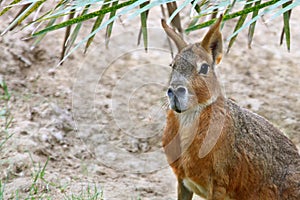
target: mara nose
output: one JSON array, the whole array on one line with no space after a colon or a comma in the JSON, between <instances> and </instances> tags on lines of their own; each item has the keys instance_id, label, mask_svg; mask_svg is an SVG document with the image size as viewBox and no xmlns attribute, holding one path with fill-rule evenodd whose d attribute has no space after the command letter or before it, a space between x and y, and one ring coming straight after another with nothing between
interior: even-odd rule
<instances>
[{"instance_id":1,"label":"mara nose","mask_svg":"<svg viewBox=\"0 0 300 200\"><path fill-rule=\"evenodd\" d=\"M184 87L180 86L179 87L175 88L177 89L169 88L167 92L167 96L170 98L174 97L174 95L177 97L182 97L186 95L187 91L188 90Z\"/></svg>"}]
</instances>

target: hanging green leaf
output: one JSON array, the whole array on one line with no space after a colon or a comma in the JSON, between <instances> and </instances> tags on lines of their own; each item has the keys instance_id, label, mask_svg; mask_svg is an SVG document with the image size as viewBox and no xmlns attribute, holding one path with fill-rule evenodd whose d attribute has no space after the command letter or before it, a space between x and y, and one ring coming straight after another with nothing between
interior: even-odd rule
<instances>
[{"instance_id":1,"label":"hanging green leaf","mask_svg":"<svg viewBox=\"0 0 300 200\"><path fill-rule=\"evenodd\" d=\"M195 26L199 19L197 18L193 18L195 19L192 19L188 26L189 27Z\"/></svg>"},{"instance_id":2,"label":"hanging green leaf","mask_svg":"<svg viewBox=\"0 0 300 200\"><path fill-rule=\"evenodd\" d=\"M283 15L283 20L284 24L283 31L284 34L282 34L283 36L280 38L282 38L281 43L282 45L283 37L284 35L285 36L287 47L288 51L290 51L290 27L289 22L291 14L291 10L284 12ZM283 9L288 6L293 2L291 1L290 1L286 3L282 6Z\"/></svg>"},{"instance_id":3,"label":"hanging green leaf","mask_svg":"<svg viewBox=\"0 0 300 200\"><path fill-rule=\"evenodd\" d=\"M18 15L16 17L10 24L1 34L2 35L4 35L7 31L11 30L16 26L18 25L33 12L37 10L40 5L46 1L47 0L43 0L32 3L29 5L24 5L24 6L21 10L23 11Z\"/></svg>"},{"instance_id":4,"label":"hanging green leaf","mask_svg":"<svg viewBox=\"0 0 300 200\"><path fill-rule=\"evenodd\" d=\"M177 7L173 7L176 8L172 13L169 18L168 21L168 23L172 22L177 15L179 16L179 12L185 7L193 1L194 0L188 0L184 1L178 8L175 2L174 6L175 4L176 6ZM176 24L175 25L179 26L179 23L178 25ZM178 21L181 21L179 20L181 19L177 20ZM176 20L175 22L176 23ZM177 22L178 23L180 22Z\"/></svg>"},{"instance_id":5,"label":"hanging green leaf","mask_svg":"<svg viewBox=\"0 0 300 200\"><path fill-rule=\"evenodd\" d=\"M139 16L141 13L147 11L145 10L150 10L155 7L158 6L166 4L170 2L173 2L177 0L164 0L162 1L150 1L150 3L142 8L138 9L136 9L134 13L130 15L127 19L129 20L134 18L135 17ZM138 0L137 3L139 5L149 0Z\"/></svg>"},{"instance_id":6,"label":"hanging green leaf","mask_svg":"<svg viewBox=\"0 0 300 200\"><path fill-rule=\"evenodd\" d=\"M140 14L141 18L141 32L143 36L143 39L145 51L147 51L148 47L148 39L147 26L148 10ZM151 1L147 1L140 5L140 8L142 8L149 4L150 2ZM138 40L139 42L139 39Z\"/></svg>"},{"instance_id":7,"label":"hanging green leaf","mask_svg":"<svg viewBox=\"0 0 300 200\"><path fill-rule=\"evenodd\" d=\"M1 16L11 9L13 6L14 5L20 2L22 0L15 0L13 1L9 4L10 5L5 8L0 12L0 16Z\"/></svg>"},{"instance_id":8,"label":"hanging green leaf","mask_svg":"<svg viewBox=\"0 0 300 200\"><path fill-rule=\"evenodd\" d=\"M229 7L232 4L231 1L211 1L203 0L200 5L201 9L200 14L199 12L199 17L210 15L216 10L218 10L224 13L225 8ZM242 0L244 1L246 0Z\"/></svg>"},{"instance_id":9,"label":"hanging green leaf","mask_svg":"<svg viewBox=\"0 0 300 200\"><path fill-rule=\"evenodd\" d=\"M76 49L81 45L85 45L85 52L92 42L95 35L101 29L106 28L105 43L107 45L112 33L112 28L115 21L120 17L126 20L129 20L135 17L140 17L142 26L140 38L143 36L143 41L146 49L148 45L147 22L147 13L153 8L158 6L167 7L169 12L169 17L164 17L175 27L181 32L182 30L179 14L182 15L182 8L188 8L197 12L198 16L194 17L185 31L188 32L211 25L216 20L209 20L203 23L197 24L204 16L208 16L217 12L224 13L223 21L235 18L239 18L238 22L235 24L234 33L230 35L230 47L232 46L235 39L241 30L248 28L248 45L250 46L255 32L256 22L261 16L273 15L266 20L270 20L278 16L283 16L283 22L284 26L282 34L281 43L285 40L287 44L287 48L290 49L291 37L289 21L292 9L300 5L300 1L284 0L269 0L265 1L257 0L228 0L222 1L200 0L189 0L183 1L178 4L179 1L171 0L156 1L144 0L127 0L123 1L111 0L94 0L82 1L64 0L54 1L53 5L44 9L40 9L45 0L10 0L5 7L0 9L0 16L9 10L13 11L17 14L15 18L2 33L2 35L21 23L35 12L36 19L33 21L27 20L23 28L32 25L37 31L32 35L39 36L33 45L38 44L48 32L62 28L67 27L64 44L64 58ZM95 19L91 33L75 45L74 44L77 39L82 26L82 22L91 19ZM62 19L74 12L83 11L85 7L93 5L93 9L100 4L102 9L92 12L87 12L81 13L78 17L76 14L63 22ZM108 21L104 21L106 13L109 13ZM245 20L247 15L252 13L249 21ZM237 12L232 12L238 8L243 8ZM77 24L74 29L70 29L73 24ZM39 27L43 28L37 29Z\"/></svg>"},{"instance_id":10,"label":"hanging green leaf","mask_svg":"<svg viewBox=\"0 0 300 200\"><path fill-rule=\"evenodd\" d=\"M104 28L110 23L116 19L118 17L122 15L126 14L136 7L140 5L140 1L132 1L130 4L126 5L122 4L123 7L126 7L119 12L112 18L104 22L101 26L91 33L86 37L79 42L64 58L65 59L61 60L59 64L65 60L68 56L84 43L93 35L97 33L100 30ZM110 6L108 13L109 12L119 8L116 8L116 7L122 5L120 4L119 4L113 9L112 10Z\"/></svg>"},{"instance_id":11,"label":"hanging green leaf","mask_svg":"<svg viewBox=\"0 0 300 200\"><path fill-rule=\"evenodd\" d=\"M277 11L271 18L270 16L270 20L271 20L279 16L288 11L291 11L292 10L298 6L300 6L300 1L294 1L286 0L282 2L285 2L281 5L285 4L284 3L290 2L290 4L288 4L288 5L284 7L282 6L282 8L277 10Z\"/></svg>"},{"instance_id":12,"label":"hanging green leaf","mask_svg":"<svg viewBox=\"0 0 300 200\"><path fill-rule=\"evenodd\" d=\"M77 22L76 26L71 35L67 41L67 44L65 45L66 47L66 52L69 52L70 49L74 43L77 37L82 25L82 22L78 23ZM81 16L86 14L87 13L90 6L89 4L87 5L86 5L81 14Z\"/></svg>"},{"instance_id":13,"label":"hanging green leaf","mask_svg":"<svg viewBox=\"0 0 300 200\"><path fill-rule=\"evenodd\" d=\"M272 0L267 2L242 10L238 11L234 13L226 15L224 15L223 20L224 21L238 17L239 17L242 15L253 12L257 10L259 10L266 7L276 4L279 0ZM207 27L211 25L215 22L215 19L213 19L206 22L190 27L189 27L184 31L189 32L194 31L202 28Z\"/></svg>"},{"instance_id":14,"label":"hanging green leaf","mask_svg":"<svg viewBox=\"0 0 300 200\"><path fill-rule=\"evenodd\" d=\"M14 22L16 18L22 14L23 12L24 14L24 12L31 4L28 3L28 4L23 5L19 11L15 16L15 17L12 21ZM16 23L14 25L10 27L9 31L12 31L15 27L19 25L19 21L16 21Z\"/></svg>"},{"instance_id":15,"label":"hanging green leaf","mask_svg":"<svg viewBox=\"0 0 300 200\"><path fill-rule=\"evenodd\" d=\"M179 12L177 12L178 9L177 4L176 2L171 2L166 4L167 6L168 14L169 12L169 17L171 17L176 10L177 13L174 17L171 22L173 26L177 29L179 33L182 33L182 29L180 17Z\"/></svg>"},{"instance_id":16,"label":"hanging green leaf","mask_svg":"<svg viewBox=\"0 0 300 200\"><path fill-rule=\"evenodd\" d=\"M247 15L248 14L244 14L242 15L241 15L234 29L233 33L240 29L244 23L246 19ZM227 54L229 52L234 42L238 35L237 33L235 36L230 39L227 50ZM244 10L248 8L252 7L252 0L247 0L247 1L243 9Z\"/></svg>"},{"instance_id":17,"label":"hanging green leaf","mask_svg":"<svg viewBox=\"0 0 300 200\"><path fill-rule=\"evenodd\" d=\"M23 17L19 18L17 25L18 23L18 25L21 24L22 21L27 18L30 14L38 9L46 0L41 0L39 1L35 2L37 3L32 3L32 5L28 11L23 15L21 16Z\"/></svg>"},{"instance_id":18,"label":"hanging green leaf","mask_svg":"<svg viewBox=\"0 0 300 200\"><path fill-rule=\"evenodd\" d=\"M105 15L106 14L102 14L98 16L92 28L92 31L91 32L95 31L101 24ZM92 35L88 40L85 47L84 53L86 53L87 50L93 40L95 36L96 35ZM104 9L109 7L110 4L106 3L111 0L105 0L100 10Z\"/></svg>"},{"instance_id":19,"label":"hanging green leaf","mask_svg":"<svg viewBox=\"0 0 300 200\"><path fill-rule=\"evenodd\" d=\"M107 25L106 30L105 39L105 43L106 47L108 46L110 37L111 37L112 30L114 21L113 21ZM110 19L112 19L115 15L116 14L116 10L115 10L111 12L109 18ZM112 7L117 5L119 1L115 1L112 3Z\"/></svg>"},{"instance_id":20,"label":"hanging green leaf","mask_svg":"<svg viewBox=\"0 0 300 200\"><path fill-rule=\"evenodd\" d=\"M39 35L35 41L34 42L32 46L33 46L33 47L38 45L46 35L48 33L44 33L44 34ZM50 27L51 26L55 23L56 19L54 19L56 18L52 19L47 23L46 27Z\"/></svg>"},{"instance_id":21,"label":"hanging green leaf","mask_svg":"<svg viewBox=\"0 0 300 200\"><path fill-rule=\"evenodd\" d=\"M251 48L251 45L254 34L256 23L256 21L255 21L249 26L248 35L248 47ZM254 20L255 16L256 18L259 12L259 10L255 10L257 11L254 11L252 15L252 20L253 18ZM260 0L256 2L255 1L255 6L259 5L261 2Z\"/></svg>"},{"instance_id":22,"label":"hanging green leaf","mask_svg":"<svg viewBox=\"0 0 300 200\"><path fill-rule=\"evenodd\" d=\"M192 6L192 10L193 8L198 14L199 16L201 12L201 7L199 4L198 6L198 1L195 1L195 0L191 2ZM199 17L196 17L192 18L192 19L188 26L189 27L195 26L198 21L199 21ZM202 0L201 5L203 5L203 4L205 0Z\"/></svg>"},{"instance_id":23,"label":"hanging green leaf","mask_svg":"<svg viewBox=\"0 0 300 200\"><path fill-rule=\"evenodd\" d=\"M46 16L53 12L55 12L53 11L57 9L60 10L64 10L63 1L65 0L61 0L55 7L53 10L50 10L42 15L36 20L32 22L29 22L25 27L33 24L37 22L35 21L42 21L40 22L41 24L43 20L39 20ZM35 41L32 46L34 47L35 46L39 44L46 35L48 33L44 33L44 34L39 35ZM58 18L54 18L50 19L46 26L47 27L49 27L53 25L57 19ZM74 12L75 11L71 12L74 13ZM39 26L38 24L37 26Z\"/></svg>"},{"instance_id":24,"label":"hanging green leaf","mask_svg":"<svg viewBox=\"0 0 300 200\"><path fill-rule=\"evenodd\" d=\"M66 50L66 44L68 39L70 35L71 30L71 26L67 26L66 28L65 35L63 43L61 55L60 60L63 60L64 56L65 58ZM72 10L70 14L69 15L69 20L74 18L75 14L75 10ZM44 33L42 34L44 34L48 33L46 32Z\"/></svg>"},{"instance_id":25,"label":"hanging green leaf","mask_svg":"<svg viewBox=\"0 0 300 200\"><path fill-rule=\"evenodd\" d=\"M236 0L235 0L230 4L228 5L224 13L224 15L227 15L230 11L231 13L232 8L235 6L236 2Z\"/></svg>"},{"instance_id":26,"label":"hanging green leaf","mask_svg":"<svg viewBox=\"0 0 300 200\"><path fill-rule=\"evenodd\" d=\"M47 0L40 0L42 1L37 1L30 4L30 3L24 5L16 16L13 20L14 21L18 16L22 16L19 18L18 17L17 23L13 24L15 25L13 26L9 29L10 31L14 29L14 28L22 23L24 19L25 19L32 13L38 10L38 8ZM27 8L29 8L30 6L30 9L27 10ZM26 13L25 11L26 9Z\"/></svg>"},{"instance_id":27,"label":"hanging green leaf","mask_svg":"<svg viewBox=\"0 0 300 200\"><path fill-rule=\"evenodd\" d=\"M42 34L46 32L57 30L64 27L81 22L85 21L89 19L94 18L102 14L106 14L107 13L127 6L132 4L138 0L131 0L117 5L113 7L111 7L97 11L81 16L71 19L61 23L44 29L40 31L33 34L33 36L36 36Z\"/></svg>"},{"instance_id":28,"label":"hanging green leaf","mask_svg":"<svg viewBox=\"0 0 300 200\"><path fill-rule=\"evenodd\" d=\"M193 0L191 3L192 4L192 8L199 14L201 11L201 6L198 5L198 1Z\"/></svg>"}]
</instances>

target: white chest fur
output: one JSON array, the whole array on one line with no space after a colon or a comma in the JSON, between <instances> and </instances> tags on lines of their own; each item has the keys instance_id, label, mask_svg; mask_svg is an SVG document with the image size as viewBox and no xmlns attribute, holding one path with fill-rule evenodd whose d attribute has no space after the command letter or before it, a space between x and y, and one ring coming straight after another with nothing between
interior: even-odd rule
<instances>
[{"instance_id":1,"label":"white chest fur","mask_svg":"<svg viewBox=\"0 0 300 200\"><path fill-rule=\"evenodd\" d=\"M184 113L178 114L178 118L180 123L179 129L180 139L181 152L185 152L191 144L192 143L197 132L199 121L198 123L200 112L201 114L201 110L202 109L198 108L197 109L189 111L187 111Z\"/></svg>"},{"instance_id":2,"label":"white chest fur","mask_svg":"<svg viewBox=\"0 0 300 200\"><path fill-rule=\"evenodd\" d=\"M207 196L207 190L203 187L197 184L188 178L184 178L186 179L183 179L183 183L186 188L200 196L206 198Z\"/></svg>"},{"instance_id":3,"label":"white chest fur","mask_svg":"<svg viewBox=\"0 0 300 200\"><path fill-rule=\"evenodd\" d=\"M196 183L190 179L188 178L184 178L183 181L184 186L189 190L200 196L204 198L207 198L208 197L208 193L207 189ZM224 200L233 200L233 199L226 195Z\"/></svg>"}]
</instances>

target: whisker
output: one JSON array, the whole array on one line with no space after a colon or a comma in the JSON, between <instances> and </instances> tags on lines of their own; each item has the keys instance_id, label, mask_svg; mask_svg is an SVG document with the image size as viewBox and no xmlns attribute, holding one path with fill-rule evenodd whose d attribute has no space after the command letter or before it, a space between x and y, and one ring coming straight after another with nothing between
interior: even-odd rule
<instances>
[{"instance_id":1,"label":"whisker","mask_svg":"<svg viewBox=\"0 0 300 200\"><path fill-rule=\"evenodd\" d=\"M169 107L169 103L167 97L162 97L158 100L160 101L158 106L154 109L148 114L147 119L148 121L152 122L165 117L165 114L167 110ZM159 121L161 121L160 119Z\"/></svg>"},{"instance_id":2,"label":"whisker","mask_svg":"<svg viewBox=\"0 0 300 200\"><path fill-rule=\"evenodd\" d=\"M169 102L167 97L165 96L161 98L161 103L162 101L161 108L162 109L167 110L169 107Z\"/></svg>"}]
</instances>

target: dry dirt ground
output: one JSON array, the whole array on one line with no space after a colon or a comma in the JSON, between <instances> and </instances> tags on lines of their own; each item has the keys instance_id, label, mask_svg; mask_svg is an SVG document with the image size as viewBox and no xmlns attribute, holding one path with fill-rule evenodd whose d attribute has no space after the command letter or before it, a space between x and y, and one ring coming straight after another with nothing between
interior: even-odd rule
<instances>
[{"instance_id":1,"label":"dry dirt ground","mask_svg":"<svg viewBox=\"0 0 300 200\"><path fill-rule=\"evenodd\" d=\"M22 32L10 32L0 38L0 78L6 82L12 96L8 104L13 121L7 133L13 136L0 148L0 177L5 186L4 191L4 199L14 199L18 196L22 199L35 194L42 199L69 199L72 194L81 197L88 193L88 189L102 191L104 199L176 199L176 180L166 162L161 146L160 140L164 125L166 84L170 70L168 66L171 61L171 57L166 37L160 27L160 15L158 11L150 13L149 27L153 27L149 32L149 49L147 54L141 46L136 46L139 20L117 22L113 32L113 36L108 49L104 48L102 31L96 38L94 45L89 50L87 55L83 55L80 48L69 57L62 66L57 67L63 36L63 31L51 32L38 47L31 49L33 40L22 40L32 29ZM300 50L300 25L297 17L300 13L299 6L293 13L291 21L292 33L292 42L291 53L287 52L285 46L279 46L281 19L266 23L262 20L258 22L253 44L251 49L247 48L247 32L242 32L229 54L225 54L218 71L227 96L234 99L241 105L265 117L279 127L300 147L300 78ZM200 40L204 32L199 30L186 37L191 43ZM13 16L9 13L1 19L0 30L2 32ZM233 28L230 22L225 24L223 32L226 40ZM34 179L49 158L44 175L41 173L34 186ZM0 119L1 129L5 120ZM188 22L187 15L182 22ZM90 23L83 26L90 29ZM1 110L5 104L1 102ZM6 135L0 135L2 140Z\"/></svg>"}]
</instances>

